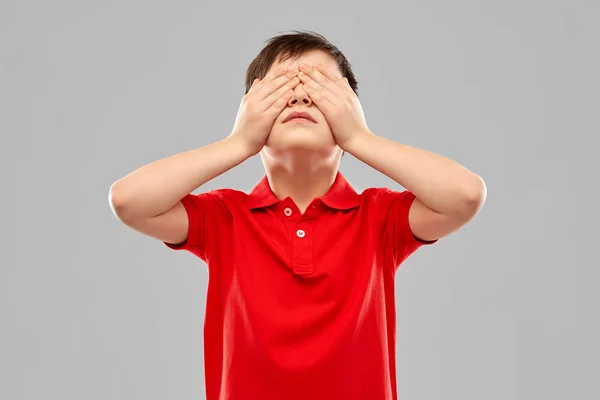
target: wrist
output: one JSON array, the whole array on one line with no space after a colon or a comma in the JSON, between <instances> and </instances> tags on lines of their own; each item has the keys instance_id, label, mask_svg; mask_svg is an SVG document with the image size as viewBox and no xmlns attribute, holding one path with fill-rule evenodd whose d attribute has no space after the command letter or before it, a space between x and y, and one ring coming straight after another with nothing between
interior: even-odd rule
<instances>
[{"instance_id":1,"label":"wrist","mask_svg":"<svg viewBox=\"0 0 600 400\"><path fill-rule=\"evenodd\" d=\"M339 147L343 149L342 150L354 155L355 149L360 148L365 145L365 141L374 135L373 133L367 130L363 130L365 131L360 131L354 134L345 142Z\"/></svg>"},{"instance_id":2,"label":"wrist","mask_svg":"<svg viewBox=\"0 0 600 400\"><path fill-rule=\"evenodd\" d=\"M253 156L258 153L254 147L246 140L240 135L233 134L228 137L224 139L229 145L245 159L249 158Z\"/></svg>"}]
</instances>

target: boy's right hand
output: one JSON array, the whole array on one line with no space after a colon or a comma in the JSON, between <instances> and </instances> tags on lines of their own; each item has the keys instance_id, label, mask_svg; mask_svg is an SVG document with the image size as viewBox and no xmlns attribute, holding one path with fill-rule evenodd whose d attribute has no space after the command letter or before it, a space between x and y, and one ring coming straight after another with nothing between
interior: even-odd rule
<instances>
[{"instance_id":1,"label":"boy's right hand","mask_svg":"<svg viewBox=\"0 0 600 400\"><path fill-rule=\"evenodd\" d=\"M254 155L261 151L267 140L274 122L279 115L286 106L295 88L300 82L297 69L288 70L284 67L270 72L261 80L256 78L247 94L243 96L230 137L235 137L243 140L249 151Z\"/></svg>"}]
</instances>

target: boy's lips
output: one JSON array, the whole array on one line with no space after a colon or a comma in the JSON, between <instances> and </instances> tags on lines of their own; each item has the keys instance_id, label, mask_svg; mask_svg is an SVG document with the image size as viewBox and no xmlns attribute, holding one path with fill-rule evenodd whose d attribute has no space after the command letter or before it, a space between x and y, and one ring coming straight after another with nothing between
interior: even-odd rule
<instances>
[{"instance_id":1,"label":"boy's lips","mask_svg":"<svg viewBox=\"0 0 600 400\"><path fill-rule=\"evenodd\" d=\"M296 122L303 123L310 123L310 124L315 123L305 118L293 118L285 123L292 123Z\"/></svg>"},{"instance_id":2,"label":"boy's lips","mask_svg":"<svg viewBox=\"0 0 600 400\"><path fill-rule=\"evenodd\" d=\"M316 123L315 119L309 114L305 112L293 112L287 116L283 122L284 123L285 123L295 118L302 118L311 122Z\"/></svg>"}]
</instances>

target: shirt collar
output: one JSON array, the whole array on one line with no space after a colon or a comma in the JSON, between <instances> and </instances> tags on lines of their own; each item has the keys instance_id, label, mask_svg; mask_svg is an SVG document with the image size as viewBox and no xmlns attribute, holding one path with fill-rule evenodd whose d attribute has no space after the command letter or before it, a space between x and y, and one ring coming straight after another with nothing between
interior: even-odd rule
<instances>
[{"instance_id":1,"label":"shirt collar","mask_svg":"<svg viewBox=\"0 0 600 400\"><path fill-rule=\"evenodd\" d=\"M350 209L359 205L358 194L338 169L334 182L326 194L319 199L328 206L335 209L344 210ZM247 196L243 201L249 209L267 207L277 203L282 202L273 194L266 174Z\"/></svg>"}]
</instances>

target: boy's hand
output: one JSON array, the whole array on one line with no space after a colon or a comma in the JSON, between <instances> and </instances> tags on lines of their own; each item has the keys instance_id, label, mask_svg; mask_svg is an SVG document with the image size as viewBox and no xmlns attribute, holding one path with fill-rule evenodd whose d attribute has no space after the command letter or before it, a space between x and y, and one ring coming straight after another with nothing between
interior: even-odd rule
<instances>
[{"instance_id":1,"label":"boy's hand","mask_svg":"<svg viewBox=\"0 0 600 400\"><path fill-rule=\"evenodd\" d=\"M359 99L350 86L346 78L338 78L330 71L318 64L314 66L301 64L299 76L307 93L325 117L331 129L336 142L344 151L351 139L359 135L370 134Z\"/></svg>"},{"instance_id":2,"label":"boy's hand","mask_svg":"<svg viewBox=\"0 0 600 400\"><path fill-rule=\"evenodd\" d=\"M266 142L274 122L279 115L286 106L295 88L300 82L297 76L297 70L287 71L286 67L271 71L261 80L256 78L247 94L243 96L230 137L237 137L243 140L251 154L255 155L262 149Z\"/></svg>"}]
</instances>

